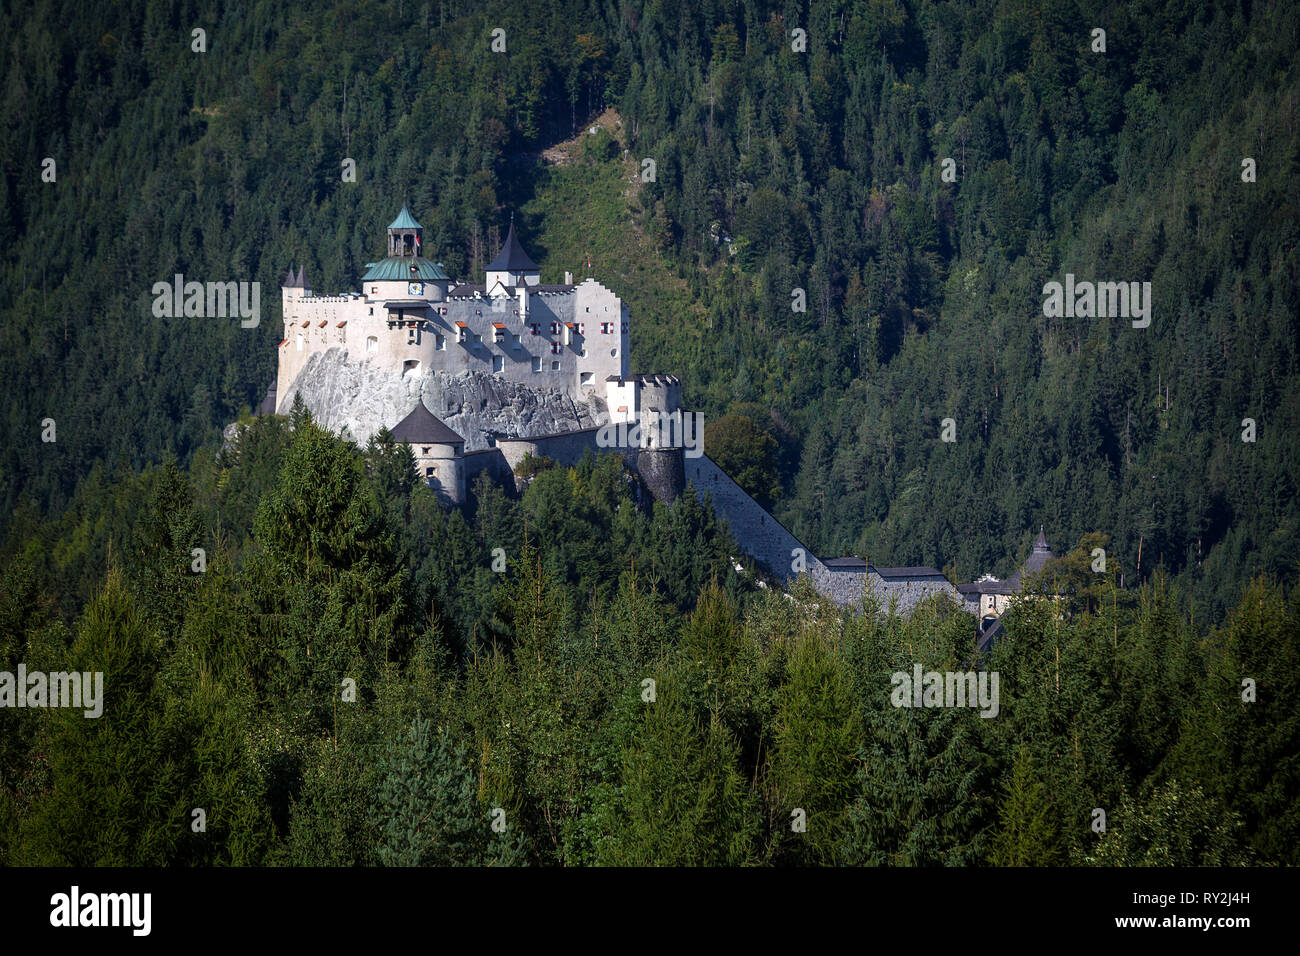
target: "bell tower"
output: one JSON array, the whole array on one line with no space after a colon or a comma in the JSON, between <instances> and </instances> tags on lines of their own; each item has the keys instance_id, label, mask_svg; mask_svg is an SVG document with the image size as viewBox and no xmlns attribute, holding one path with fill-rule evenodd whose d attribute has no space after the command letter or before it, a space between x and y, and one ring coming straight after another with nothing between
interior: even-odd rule
<instances>
[{"instance_id":1,"label":"bell tower","mask_svg":"<svg viewBox=\"0 0 1300 956\"><path fill-rule=\"evenodd\" d=\"M388 257L407 257L413 258L421 256L422 228L410 213L404 204L398 216L388 227Z\"/></svg>"}]
</instances>

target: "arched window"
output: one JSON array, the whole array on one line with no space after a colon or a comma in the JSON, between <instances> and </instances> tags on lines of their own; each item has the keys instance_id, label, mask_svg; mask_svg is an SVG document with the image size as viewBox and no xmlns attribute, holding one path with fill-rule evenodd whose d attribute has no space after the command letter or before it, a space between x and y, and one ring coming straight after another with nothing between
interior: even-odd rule
<instances>
[{"instance_id":1,"label":"arched window","mask_svg":"<svg viewBox=\"0 0 1300 956\"><path fill-rule=\"evenodd\" d=\"M366 340L366 353L376 353L378 349L378 340L376 336L369 336Z\"/></svg>"}]
</instances>

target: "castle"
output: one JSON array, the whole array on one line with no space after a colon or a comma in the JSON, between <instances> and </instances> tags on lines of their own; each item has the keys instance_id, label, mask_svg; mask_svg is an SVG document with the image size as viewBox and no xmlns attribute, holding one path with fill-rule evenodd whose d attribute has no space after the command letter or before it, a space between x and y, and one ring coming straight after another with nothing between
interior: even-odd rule
<instances>
[{"instance_id":1,"label":"castle","mask_svg":"<svg viewBox=\"0 0 1300 956\"><path fill-rule=\"evenodd\" d=\"M280 343L277 376L262 406L263 413L286 412L299 394L318 417L340 402L354 399L321 369L349 370L352 391L386 389L392 393L384 409L402 408L382 422L396 439L411 447L420 478L452 505L464 503L469 482L482 471L503 484L513 484L516 467L530 454L573 465L589 450L619 453L657 501L672 501L690 486L710 494L714 509L726 520L738 545L781 582L807 572L818 590L841 605L859 606L868 590L887 607L907 612L925 598L942 594L978 617L989 590L959 591L931 567L876 567L857 557L819 559L704 454L684 455L681 380L671 375L630 374L630 312L618 296L592 278L555 285L540 284L540 270L520 244L513 222L483 284L452 281L441 264L423 256L423 229L405 206L387 229L387 257L367 265L360 292L320 295L310 289L303 266L289 272L282 284L284 335ZM537 395L568 402L569 411L541 430L521 426L518 402L538 400ZM514 398L500 401L500 428L489 429L463 413L466 405L484 405L501 390ZM429 393L475 426L460 434L428 409ZM600 436L617 423L643 426L638 443L609 445ZM447 399L448 381L473 401Z\"/></svg>"},{"instance_id":2,"label":"castle","mask_svg":"<svg viewBox=\"0 0 1300 956\"><path fill-rule=\"evenodd\" d=\"M367 265L360 292L326 295L313 293L301 268L281 285L284 324L275 394L287 400L290 387L312 354L336 346L382 370L407 376L429 370L457 371L478 368L531 388L557 389L585 401L611 378L629 379L630 310L616 295L592 278L574 285L570 274L561 285L540 285L540 271L521 246L512 223L499 255L486 268L486 283L452 282L441 265L422 256L423 229L404 206L387 230L387 258Z\"/></svg>"}]
</instances>

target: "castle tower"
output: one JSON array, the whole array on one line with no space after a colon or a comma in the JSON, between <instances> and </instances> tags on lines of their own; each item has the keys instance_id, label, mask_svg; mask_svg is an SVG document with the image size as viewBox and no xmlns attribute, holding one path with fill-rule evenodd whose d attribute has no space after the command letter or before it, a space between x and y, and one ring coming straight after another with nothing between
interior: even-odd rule
<instances>
[{"instance_id":1,"label":"castle tower","mask_svg":"<svg viewBox=\"0 0 1300 956\"><path fill-rule=\"evenodd\" d=\"M362 277L364 295L375 301L385 301L397 299L444 301L449 287L449 277L439 263L432 262L423 256L423 228L404 205L395 219L387 228L387 256L383 260L366 264L367 270Z\"/></svg>"},{"instance_id":2,"label":"castle tower","mask_svg":"<svg viewBox=\"0 0 1300 956\"><path fill-rule=\"evenodd\" d=\"M524 250L517 237L512 217L506 238L497 256L486 268L486 276L485 287L490 295L497 283L506 288L513 288L519 286L537 286L540 281L540 270Z\"/></svg>"},{"instance_id":3,"label":"castle tower","mask_svg":"<svg viewBox=\"0 0 1300 956\"><path fill-rule=\"evenodd\" d=\"M391 430L394 439L411 447L415 457L418 477L441 495L455 504L463 503L465 496L464 460L464 439L431 413L421 400L408 415Z\"/></svg>"}]
</instances>

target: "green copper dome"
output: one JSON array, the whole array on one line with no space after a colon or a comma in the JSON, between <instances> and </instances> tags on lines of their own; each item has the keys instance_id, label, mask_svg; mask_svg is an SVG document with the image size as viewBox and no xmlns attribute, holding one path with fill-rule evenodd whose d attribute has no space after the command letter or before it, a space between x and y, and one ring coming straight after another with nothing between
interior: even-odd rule
<instances>
[{"instance_id":1,"label":"green copper dome","mask_svg":"<svg viewBox=\"0 0 1300 956\"><path fill-rule=\"evenodd\" d=\"M413 279L424 280L450 280L440 265L419 257L389 257L370 264L361 281L408 281ZM416 273L412 276L411 265L416 266Z\"/></svg>"},{"instance_id":2,"label":"green copper dome","mask_svg":"<svg viewBox=\"0 0 1300 956\"><path fill-rule=\"evenodd\" d=\"M412 229L423 229L420 225L412 216L404 204L396 219L389 226L389 230Z\"/></svg>"}]
</instances>

